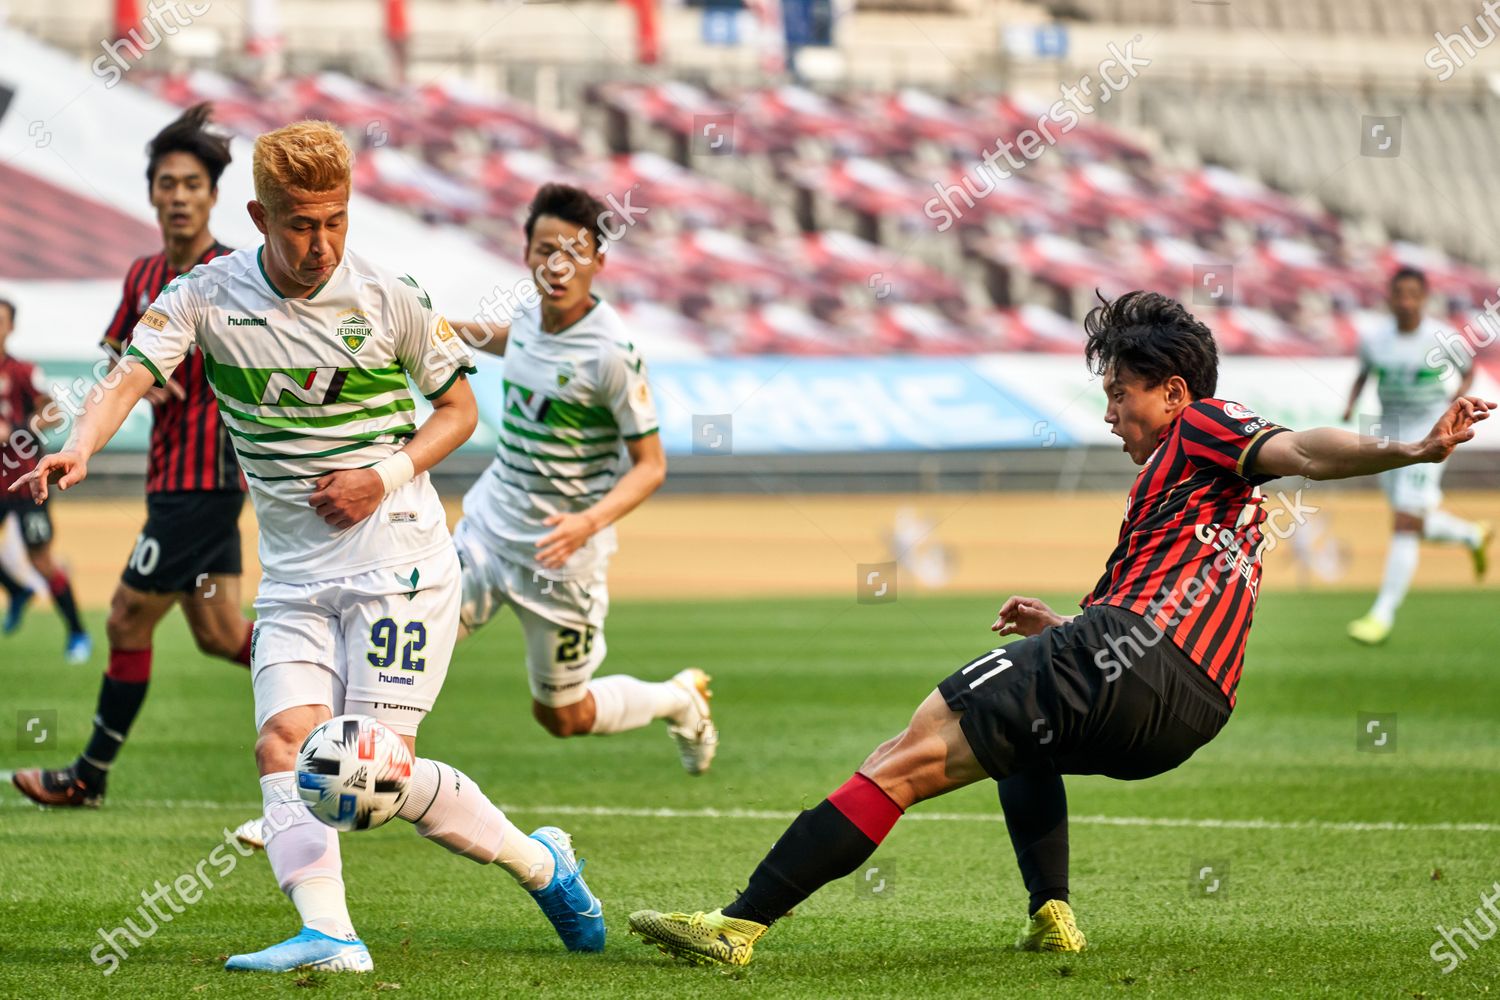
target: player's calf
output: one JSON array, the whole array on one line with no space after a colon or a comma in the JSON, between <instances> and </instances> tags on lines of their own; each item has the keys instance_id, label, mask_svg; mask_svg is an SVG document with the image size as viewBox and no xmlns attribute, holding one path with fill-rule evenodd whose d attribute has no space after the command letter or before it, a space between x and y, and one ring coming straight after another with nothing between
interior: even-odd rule
<instances>
[{"instance_id":1,"label":"player's calf","mask_svg":"<svg viewBox=\"0 0 1500 1000\"><path fill-rule=\"evenodd\" d=\"M958 713L950 709L936 690L919 707L907 729L872 753L858 772L815 807L799 814L751 875L746 888L734 902L713 913L665 914L650 910L637 911L630 918L632 931L659 945L668 953L695 962L746 964L755 940L773 923L830 881L849 875L866 862L909 806L987 777L960 730ZM718 938L724 932L728 945Z\"/></svg>"}]
</instances>

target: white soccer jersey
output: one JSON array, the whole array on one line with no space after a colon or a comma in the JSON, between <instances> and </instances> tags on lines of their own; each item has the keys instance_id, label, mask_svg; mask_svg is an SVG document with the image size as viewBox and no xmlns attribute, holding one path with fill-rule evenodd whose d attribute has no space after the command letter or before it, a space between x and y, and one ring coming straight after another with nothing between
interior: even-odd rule
<instances>
[{"instance_id":1,"label":"white soccer jersey","mask_svg":"<svg viewBox=\"0 0 1500 1000\"><path fill-rule=\"evenodd\" d=\"M406 568L450 544L443 508L425 473L385 498L374 515L341 531L326 523L307 502L319 478L334 471L369 467L398 451L415 432L415 406L406 377L428 398L440 397L462 373L473 371L471 354L413 279L382 268L347 250L327 282L308 298L284 298L269 281L258 249L237 251L195 268L169 284L145 313L134 331L130 353L144 360L163 383L193 346L202 352L207 375L250 488L260 530L260 557L266 576L280 582L306 583L388 567Z\"/></svg>"},{"instance_id":2,"label":"white soccer jersey","mask_svg":"<svg viewBox=\"0 0 1500 1000\"><path fill-rule=\"evenodd\" d=\"M1418 328L1410 333L1400 333L1394 317L1360 340L1359 351L1360 362L1375 375L1383 420L1400 424L1389 431L1406 441L1425 435L1450 401L1456 386L1443 378L1442 364L1432 365L1429 355L1452 364L1465 359L1449 357L1437 337L1446 328L1436 321L1424 318ZM1465 361L1461 371L1467 371L1469 362Z\"/></svg>"},{"instance_id":3,"label":"white soccer jersey","mask_svg":"<svg viewBox=\"0 0 1500 1000\"><path fill-rule=\"evenodd\" d=\"M540 305L525 309L512 318L504 359L504 407L496 458L464 498L464 518L511 559L535 567L536 541L553 530L542 522L551 514L582 511L598 501L630 466L623 442L657 433L658 423L644 364L616 310L598 298L590 311L570 328L551 334L541 330ZM594 535L569 561L562 576L588 571L617 549L613 526Z\"/></svg>"}]
</instances>

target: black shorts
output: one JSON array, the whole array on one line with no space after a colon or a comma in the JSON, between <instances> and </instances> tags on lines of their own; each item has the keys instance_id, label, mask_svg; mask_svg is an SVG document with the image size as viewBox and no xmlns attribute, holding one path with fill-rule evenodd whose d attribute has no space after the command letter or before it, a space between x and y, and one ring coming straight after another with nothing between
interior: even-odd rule
<instances>
[{"instance_id":1,"label":"black shorts","mask_svg":"<svg viewBox=\"0 0 1500 1000\"><path fill-rule=\"evenodd\" d=\"M0 531L13 513L17 515L23 540L28 550L38 549L50 543L53 536L53 528L46 502L38 506L28 494L21 496L14 494L0 495Z\"/></svg>"},{"instance_id":2,"label":"black shorts","mask_svg":"<svg viewBox=\"0 0 1500 1000\"><path fill-rule=\"evenodd\" d=\"M996 780L1039 766L1064 774L1099 774L1127 780L1151 777L1179 766L1221 730L1231 714L1228 699L1168 638L1146 644L1157 630L1138 615L1108 606L1088 608L1073 621L982 655L944 680L938 688L950 708L962 714L961 727L979 763ZM1144 653L1128 662L1114 657L1105 639L1130 636L1132 628Z\"/></svg>"},{"instance_id":3,"label":"black shorts","mask_svg":"<svg viewBox=\"0 0 1500 1000\"><path fill-rule=\"evenodd\" d=\"M238 524L245 498L241 491L186 491L147 494L147 518L120 580L135 590L151 593L182 593L196 590L206 575L239 575L242 570L241 540Z\"/></svg>"}]
</instances>

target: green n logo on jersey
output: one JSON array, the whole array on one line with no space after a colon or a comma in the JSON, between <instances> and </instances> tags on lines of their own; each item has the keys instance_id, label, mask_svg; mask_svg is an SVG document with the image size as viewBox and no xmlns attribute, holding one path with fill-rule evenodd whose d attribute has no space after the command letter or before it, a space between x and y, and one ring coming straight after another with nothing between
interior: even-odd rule
<instances>
[{"instance_id":1,"label":"green n logo on jersey","mask_svg":"<svg viewBox=\"0 0 1500 1000\"><path fill-rule=\"evenodd\" d=\"M509 412L514 411L529 420L539 423L544 422L550 402L549 398L544 395L514 384L506 383L505 410Z\"/></svg>"},{"instance_id":2,"label":"green n logo on jersey","mask_svg":"<svg viewBox=\"0 0 1500 1000\"><path fill-rule=\"evenodd\" d=\"M299 382L287 372L277 371L270 374L259 404L272 406L281 405L283 395L289 393L300 402L313 405L327 405L336 402L349 372L334 366L323 366L309 370L304 382Z\"/></svg>"}]
</instances>

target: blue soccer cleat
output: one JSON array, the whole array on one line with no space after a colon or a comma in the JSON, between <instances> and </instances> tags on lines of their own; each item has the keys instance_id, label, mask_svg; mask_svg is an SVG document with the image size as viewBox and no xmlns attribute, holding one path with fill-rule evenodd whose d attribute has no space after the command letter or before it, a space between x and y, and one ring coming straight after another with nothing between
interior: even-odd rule
<instances>
[{"instance_id":1,"label":"blue soccer cleat","mask_svg":"<svg viewBox=\"0 0 1500 1000\"><path fill-rule=\"evenodd\" d=\"M92 642L87 633L80 632L70 635L65 650L65 655L68 663L74 665L84 664L89 660L92 654Z\"/></svg>"},{"instance_id":2,"label":"blue soccer cleat","mask_svg":"<svg viewBox=\"0 0 1500 1000\"><path fill-rule=\"evenodd\" d=\"M544 888L530 892L552 924L569 951L598 952L603 950L605 941L605 924L600 900L590 891L582 876L583 863L577 860L569 835L557 827L545 826L529 835L548 848L554 857L555 869L551 882Z\"/></svg>"},{"instance_id":3,"label":"blue soccer cleat","mask_svg":"<svg viewBox=\"0 0 1500 1000\"><path fill-rule=\"evenodd\" d=\"M7 635L14 633L20 626L26 607L36 593L31 589L27 588L11 596L7 612L0 633Z\"/></svg>"},{"instance_id":4,"label":"blue soccer cleat","mask_svg":"<svg viewBox=\"0 0 1500 1000\"><path fill-rule=\"evenodd\" d=\"M364 943L358 940L348 941L333 937L304 926L294 937L257 952L232 956L225 962L225 970L233 971L287 972L302 969L325 971L367 972L373 970L373 961Z\"/></svg>"}]
</instances>

